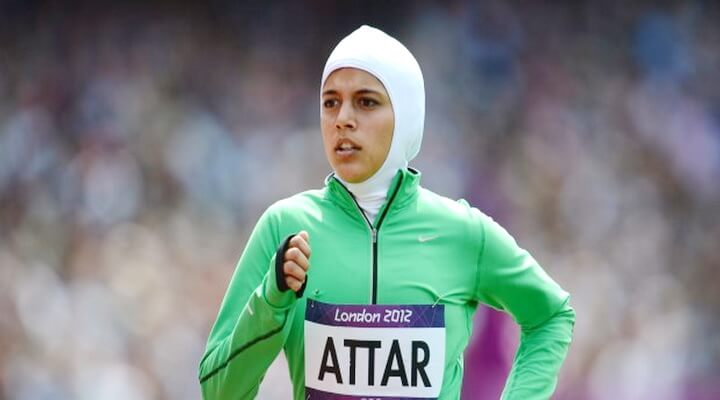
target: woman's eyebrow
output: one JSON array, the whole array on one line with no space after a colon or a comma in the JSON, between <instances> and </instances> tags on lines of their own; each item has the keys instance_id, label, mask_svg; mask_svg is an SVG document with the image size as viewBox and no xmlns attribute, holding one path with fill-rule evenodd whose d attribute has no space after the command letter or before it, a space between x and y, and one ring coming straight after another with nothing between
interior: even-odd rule
<instances>
[{"instance_id":1,"label":"woman's eyebrow","mask_svg":"<svg viewBox=\"0 0 720 400\"><path fill-rule=\"evenodd\" d=\"M371 89L364 88L354 92L357 94L372 94L380 96L382 96L382 93L378 91Z\"/></svg>"},{"instance_id":2,"label":"woman's eyebrow","mask_svg":"<svg viewBox=\"0 0 720 400\"><path fill-rule=\"evenodd\" d=\"M363 88L356 91L355 90L355 94L372 94L382 96L382 93L376 90L371 89L367 88ZM338 95L339 93L337 90L333 89L327 89L329 90L325 90L322 94L323 96L330 95Z\"/></svg>"}]
</instances>

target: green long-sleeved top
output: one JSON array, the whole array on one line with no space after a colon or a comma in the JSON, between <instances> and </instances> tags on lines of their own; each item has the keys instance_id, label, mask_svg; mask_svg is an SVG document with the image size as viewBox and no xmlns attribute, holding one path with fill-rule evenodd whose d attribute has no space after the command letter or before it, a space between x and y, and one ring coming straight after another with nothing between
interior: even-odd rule
<instances>
[{"instance_id":1,"label":"green long-sleeved top","mask_svg":"<svg viewBox=\"0 0 720 400\"><path fill-rule=\"evenodd\" d=\"M508 313L521 327L520 342L502 399L548 399L555 389L558 373L571 341L575 315L569 304L569 296L499 224L463 200L453 201L419 186L420 172L411 168L398 172L388 192L388 199L373 222L367 220L349 191L332 175L327 178L324 189L304 192L275 203L262 215L250 237L232 278L208 340L205 354L200 363L199 376L204 399L253 399L265 373L282 348L288 361L296 400L306 399L304 331L307 299L336 304L438 304L444 307L445 333L444 363L439 400L460 398L463 370L463 353L471 336L473 316L479 302ZM312 252L307 284L303 296L298 299L293 291L280 292L276 280L276 254L284 239L302 230L309 232Z\"/></svg>"}]
</instances>

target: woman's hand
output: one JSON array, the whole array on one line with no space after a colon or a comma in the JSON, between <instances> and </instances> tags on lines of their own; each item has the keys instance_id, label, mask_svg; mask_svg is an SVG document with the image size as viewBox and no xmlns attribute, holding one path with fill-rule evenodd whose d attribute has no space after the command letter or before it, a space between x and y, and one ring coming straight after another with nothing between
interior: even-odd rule
<instances>
[{"instance_id":1,"label":"woman's hand","mask_svg":"<svg viewBox=\"0 0 720 400\"><path fill-rule=\"evenodd\" d=\"M307 231L301 231L290 240L288 248L284 254L283 267L284 276L287 286L295 292L300 290L305 281L310 264L309 259L311 255L311 249L309 243L309 237Z\"/></svg>"}]
</instances>

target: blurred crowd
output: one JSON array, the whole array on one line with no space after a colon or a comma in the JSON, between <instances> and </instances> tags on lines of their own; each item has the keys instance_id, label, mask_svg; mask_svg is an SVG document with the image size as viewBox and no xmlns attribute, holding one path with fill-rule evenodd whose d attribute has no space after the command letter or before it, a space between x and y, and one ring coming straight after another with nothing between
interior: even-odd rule
<instances>
[{"instance_id":1,"label":"blurred crowd","mask_svg":"<svg viewBox=\"0 0 720 400\"><path fill-rule=\"evenodd\" d=\"M319 81L325 60L335 43L362 23L373 24L402 40L418 58L426 80L427 116L423 148L413 165L423 172L422 185L453 198L463 198L501 222L570 294L577 313L574 342L560 377L556 399L720 399L720 61L720 6L715 1L609 2L353 2L340 5L326 1L249 3L214 1L202 6L169 2L120 4L0 1L0 399L199 399L197 366L236 261L258 216L274 201L305 189L321 187L330 168L324 158L319 133ZM465 399L498 399L518 341L518 328L504 315L481 306L466 359ZM267 375L260 398L289 398L289 379L280 361Z\"/></svg>"}]
</instances>

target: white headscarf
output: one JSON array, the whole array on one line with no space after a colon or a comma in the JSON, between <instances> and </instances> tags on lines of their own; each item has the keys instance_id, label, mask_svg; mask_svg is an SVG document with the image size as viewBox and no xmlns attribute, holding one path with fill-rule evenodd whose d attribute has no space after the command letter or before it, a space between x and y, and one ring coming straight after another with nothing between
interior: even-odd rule
<instances>
[{"instance_id":1,"label":"white headscarf","mask_svg":"<svg viewBox=\"0 0 720 400\"><path fill-rule=\"evenodd\" d=\"M361 207L372 222L385 201L389 187L398 170L407 167L409 162L418 154L421 144L424 126L425 100L424 82L421 70L415 58L402 43L378 29L364 25L340 41L327 60L321 80L321 90L328 76L337 69L349 67L363 70L375 76L384 86L390 98L394 113L394 128L392 140L388 155L383 164L374 175L360 183L350 183L338 178L353 194Z\"/></svg>"}]
</instances>

